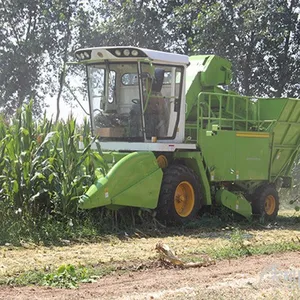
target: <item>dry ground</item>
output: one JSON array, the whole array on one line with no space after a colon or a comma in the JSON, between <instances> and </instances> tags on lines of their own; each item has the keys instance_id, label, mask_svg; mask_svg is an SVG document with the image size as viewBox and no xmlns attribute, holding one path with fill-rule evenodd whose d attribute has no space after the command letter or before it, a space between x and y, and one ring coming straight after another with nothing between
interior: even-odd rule
<instances>
[{"instance_id":1,"label":"dry ground","mask_svg":"<svg viewBox=\"0 0 300 300\"><path fill-rule=\"evenodd\" d=\"M110 275L100 279L95 283L81 285L79 289L73 290L35 287L0 287L0 299L24 300L29 299L140 299L300 299L300 284L299 279L300 266L299 253L294 252L277 255L250 257L230 261L226 260L222 261L212 266L194 269L173 269L151 268L144 271L131 272L120 275Z\"/></svg>"},{"instance_id":2,"label":"dry ground","mask_svg":"<svg viewBox=\"0 0 300 300\"><path fill-rule=\"evenodd\" d=\"M164 237L136 238L125 240L121 240L116 237L108 237L107 241L89 244L77 244L65 246L56 246L48 247L25 244L21 247L4 246L0 247L0 278L4 276L9 276L29 270L38 269L53 269L63 264L79 264L83 265L90 264L101 264L111 262L124 262L140 260L145 261L157 258L157 254L154 250L157 243L161 240L172 248L180 258L189 255L204 253L210 248L220 249L229 245L231 232L229 229L223 231L198 233L194 230L188 235L179 235ZM288 241L300 239L300 231L293 229L283 229L279 228L270 230L248 230L243 235L247 241L253 245L270 244L280 241Z\"/></svg>"},{"instance_id":3,"label":"dry ground","mask_svg":"<svg viewBox=\"0 0 300 300\"><path fill-rule=\"evenodd\" d=\"M146 237L142 235L133 238L112 236L107 237L100 242L91 244L70 244L58 247L48 247L26 244L18 248L8 245L0 247L0 279L8 278L29 270L54 270L62 264L85 265L92 265L108 267L112 265L123 266L126 271L116 272L101 278L95 283L81 284L79 289L71 290L40 287L16 287L0 286L0 299L169 299L300 299L300 267L299 252L290 252L279 254L255 256L231 260L216 261L216 265L192 269L165 269L156 264L158 256L154 249L157 242L162 241L170 246L179 257L187 259L207 253L212 247L216 251L221 251L231 243L230 238L232 234L231 228L225 227L217 230L208 230L196 229L187 231L184 235L173 233L168 236ZM279 242L300 241L300 224L279 224L271 228L251 229L244 230L240 233L248 244L253 246L273 244ZM140 266L136 271L131 266Z\"/></svg>"}]
</instances>

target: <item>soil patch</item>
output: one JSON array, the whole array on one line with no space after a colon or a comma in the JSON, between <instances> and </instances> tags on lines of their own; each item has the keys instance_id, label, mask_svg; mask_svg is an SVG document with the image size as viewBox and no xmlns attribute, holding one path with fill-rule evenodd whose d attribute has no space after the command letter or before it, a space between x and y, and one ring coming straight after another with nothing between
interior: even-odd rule
<instances>
[{"instance_id":1,"label":"soil patch","mask_svg":"<svg viewBox=\"0 0 300 300\"><path fill-rule=\"evenodd\" d=\"M0 299L76 299L238 299L300 299L300 268L299 251L281 254L267 255L220 261L215 265L193 269L165 269L161 267L153 267L149 269L121 274L117 273L101 278L96 283L82 284L78 289L72 290L37 287L0 287Z\"/></svg>"}]
</instances>

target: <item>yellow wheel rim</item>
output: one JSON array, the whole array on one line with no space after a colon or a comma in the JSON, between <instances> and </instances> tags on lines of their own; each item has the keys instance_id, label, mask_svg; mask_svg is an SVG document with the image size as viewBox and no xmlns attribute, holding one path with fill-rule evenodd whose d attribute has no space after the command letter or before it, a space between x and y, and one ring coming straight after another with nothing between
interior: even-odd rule
<instances>
[{"instance_id":1,"label":"yellow wheel rim","mask_svg":"<svg viewBox=\"0 0 300 300\"><path fill-rule=\"evenodd\" d=\"M189 216L193 209L195 204L195 196L193 187L189 182L185 181L183 181L177 186L174 197L174 201L175 209L178 215L182 217L186 217Z\"/></svg>"},{"instance_id":2,"label":"yellow wheel rim","mask_svg":"<svg viewBox=\"0 0 300 300\"><path fill-rule=\"evenodd\" d=\"M274 213L276 205L276 200L274 196L272 195L268 195L265 200L265 211L267 215L272 215Z\"/></svg>"},{"instance_id":3,"label":"yellow wheel rim","mask_svg":"<svg viewBox=\"0 0 300 300\"><path fill-rule=\"evenodd\" d=\"M157 158L157 162L159 167L163 169L167 167L168 166L168 162L167 158L163 155L159 155Z\"/></svg>"}]
</instances>

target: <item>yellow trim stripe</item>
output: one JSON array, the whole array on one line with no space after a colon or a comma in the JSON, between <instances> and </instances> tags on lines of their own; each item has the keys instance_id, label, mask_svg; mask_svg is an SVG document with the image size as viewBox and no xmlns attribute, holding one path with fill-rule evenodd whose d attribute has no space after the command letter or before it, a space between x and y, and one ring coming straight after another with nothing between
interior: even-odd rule
<instances>
[{"instance_id":1,"label":"yellow trim stripe","mask_svg":"<svg viewBox=\"0 0 300 300\"><path fill-rule=\"evenodd\" d=\"M243 137L260 138L269 138L270 136L270 134L268 133L251 132L237 132L236 135L238 137Z\"/></svg>"}]
</instances>

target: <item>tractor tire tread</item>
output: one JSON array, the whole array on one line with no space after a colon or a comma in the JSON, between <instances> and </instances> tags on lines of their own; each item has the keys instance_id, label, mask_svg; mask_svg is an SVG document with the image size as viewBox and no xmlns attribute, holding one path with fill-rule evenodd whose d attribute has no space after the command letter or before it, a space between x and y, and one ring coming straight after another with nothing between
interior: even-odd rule
<instances>
[{"instance_id":1,"label":"tractor tire tread","mask_svg":"<svg viewBox=\"0 0 300 300\"><path fill-rule=\"evenodd\" d=\"M252 208L253 215L259 216L264 218L267 221L272 221L277 217L279 208L279 196L277 191L274 186L274 185L270 184L266 184L257 188L253 195ZM275 207L274 212L270 215L266 214L265 209L265 200L268 195L272 195L275 199Z\"/></svg>"},{"instance_id":2,"label":"tractor tire tread","mask_svg":"<svg viewBox=\"0 0 300 300\"><path fill-rule=\"evenodd\" d=\"M169 224L181 224L192 219L197 214L201 207L201 189L200 182L196 173L191 169L181 164L174 164L165 170L160 193L158 205L156 210L157 212L157 218L162 222ZM174 205L174 194L177 187L180 182L185 180L192 184L194 189L195 199L195 204L193 209L189 216L184 218L178 215L175 210Z\"/></svg>"}]
</instances>

